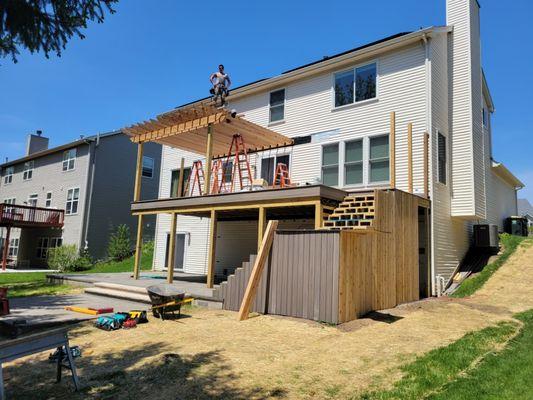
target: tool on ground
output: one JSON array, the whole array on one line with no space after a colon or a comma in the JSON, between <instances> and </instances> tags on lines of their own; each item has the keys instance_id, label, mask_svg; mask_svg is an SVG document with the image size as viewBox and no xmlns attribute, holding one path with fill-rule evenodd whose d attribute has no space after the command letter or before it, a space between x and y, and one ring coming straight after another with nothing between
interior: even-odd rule
<instances>
[{"instance_id":1,"label":"tool on ground","mask_svg":"<svg viewBox=\"0 0 533 400\"><path fill-rule=\"evenodd\" d=\"M147 313L145 310L132 310L127 314L129 314L128 319L130 320L134 320L138 323L146 323L148 322Z\"/></svg>"},{"instance_id":2,"label":"tool on ground","mask_svg":"<svg viewBox=\"0 0 533 400\"><path fill-rule=\"evenodd\" d=\"M96 311L98 315L99 314L103 314L112 313L114 312L114 309L111 307L106 307L108 308L87 308L90 310Z\"/></svg>"},{"instance_id":3,"label":"tool on ground","mask_svg":"<svg viewBox=\"0 0 533 400\"><path fill-rule=\"evenodd\" d=\"M65 351L61 348L57 348L54 353L51 353L48 358L50 362L57 362L59 358L64 362L68 360L68 356ZM81 357L82 354L80 349L79 346L72 346L71 348L70 346L70 351L73 358Z\"/></svg>"},{"instance_id":4,"label":"tool on ground","mask_svg":"<svg viewBox=\"0 0 533 400\"><path fill-rule=\"evenodd\" d=\"M185 293L173 286L168 284L164 284L147 287L147 291L151 301L152 305L151 309L154 317L164 319L168 318L170 313L175 318L175 312L178 311L178 318L181 314L181 307L185 299Z\"/></svg>"},{"instance_id":5,"label":"tool on ground","mask_svg":"<svg viewBox=\"0 0 533 400\"><path fill-rule=\"evenodd\" d=\"M65 309L66 310L81 313L92 315L97 315L98 313L97 311L92 309L80 307L72 306L66 306Z\"/></svg>"},{"instance_id":6,"label":"tool on ground","mask_svg":"<svg viewBox=\"0 0 533 400\"><path fill-rule=\"evenodd\" d=\"M127 329L136 328L137 326L137 321L134 319L129 319L125 321L122 326L123 329Z\"/></svg>"},{"instance_id":7,"label":"tool on ground","mask_svg":"<svg viewBox=\"0 0 533 400\"><path fill-rule=\"evenodd\" d=\"M116 313L110 316L99 316L94 325L98 328L109 331L113 330L117 330L121 328L123 324L128 318L128 313Z\"/></svg>"}]
</instances>

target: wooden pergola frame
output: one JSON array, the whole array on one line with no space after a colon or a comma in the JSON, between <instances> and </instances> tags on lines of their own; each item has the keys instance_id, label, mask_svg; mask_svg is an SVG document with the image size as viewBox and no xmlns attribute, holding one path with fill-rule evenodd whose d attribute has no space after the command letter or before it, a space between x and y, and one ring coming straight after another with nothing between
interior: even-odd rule
<instances>
[{"instance_id":1,"label":"wooden pergola frame","mask_svg":"<svg viewBox=\"0 0 533 400\"><path fill-rule=\"evenodd\" d=\"M209 196L211 183L211 165L213 158L219 158L232 155L228 154L234 135L242 135L247 152L255 152L293 145L293 140L264 127L245 120L243 115L237 115L235 111L216 107L211 102L207 101L176 109L160 115L153 119L124 128L124 132L131 137L132 142L138 144L134 194L134 202L138 202L141 198L143 144L147 142L154 142L195 153L201 155L205 155L206 163L204 188L203 193ZM142 242L143 214L139 212L136 242L134 269L134 278L139 279ZM168 270L167 280L170 284L173 280L173 267L175 235L170 235L170 249L167 266ZM208 286L212 288L214 277L214 240L211 240L208 265ZM212 221L210 233L211 238L216 237L216 209L211 209L210 214ZM177 226L177 212L169 212L172 216L171 225L171 232L176 232ZM265 225L265 209L260 207L260 226ZM183 161L182 159L179 181L180 193L183 186Z\"/></svg>"}]
</instances>

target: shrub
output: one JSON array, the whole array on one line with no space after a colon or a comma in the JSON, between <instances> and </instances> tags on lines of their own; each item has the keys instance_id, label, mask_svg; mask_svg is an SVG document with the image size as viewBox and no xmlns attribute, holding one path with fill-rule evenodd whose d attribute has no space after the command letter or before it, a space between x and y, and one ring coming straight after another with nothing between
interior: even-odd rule
<instances>
[{"instance_id":1,"label":"shrub","mask_svg":"<svg viewBox=\"0 0 533 400\"><path fill-rule=\"evenodd\" d=\"M113 260L117 261L121 261L128 257L132 254L132 248L130 236L130 228L126 225L119 225L114 233L110 237L108 248L108 256Z\"/></svg>"},{"instance_id":2,"label":"shrub","mask_svg":"<svg viewBox=\"0 0 533 400\"><path fill-rule=\"evenodd\" d=\"M87 254L80 255L76 245L62 245L64 246L48 249L48 265L53 269L55 269L61 272L67 272L80 271L88 269L91 267L91 261Z\"/></svg>"},{"instance_id":3,"label":"shrub","mask_svg":"<svg viewBox=\"0 0 533 400\"><path fill-rule=\"evenodd\" d=\"M151 240L144 243L143 244L142 250L144 254L153 254L154 250L154 242L155 241Z\"/></svg>"}]
</instances>

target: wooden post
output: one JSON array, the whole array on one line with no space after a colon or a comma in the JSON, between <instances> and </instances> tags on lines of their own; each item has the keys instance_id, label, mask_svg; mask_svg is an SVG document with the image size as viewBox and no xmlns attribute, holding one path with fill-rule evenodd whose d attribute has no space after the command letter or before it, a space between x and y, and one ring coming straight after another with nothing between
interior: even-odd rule
<instances>
[{"instance_id":1,"label":"wooden post","mask_svg":"<svg viewBox=\"0 0 533 400\"><path fill-rule=\"evenodd\" d=\"M268 257L273 240L275 231L278 225L278 221L274 220L270 220L267 226L266 233L264 237L252 270L240 308L239 313L239 321L246 320L249 316L249 311L255 296L260 280L264 266Z\"/></svg>"},{"instance_id":2,"label":"wooden post","mask_svg":"<svg viewBox=\"0 0 533 400\"><path fill-rule=\"evenodd\" d=\"M396 161L395 154L396 156L395 149L395 139L396 129L395 112L391 112L390 117L390 186L394 189L396 185L396 176L395 161Z\"/></svg>"},{"instance_id":3,"label":"wooden post","mask_svg":"<svg viewBox=\"0 0 533 400\"><path fill-rule=\"evenodd\" d=\"M258 226L258 236L257 234L258 240L258 247L257 245L258 251L259 251L262 241L265 228L266 220L266 209L263 207L259 207Z\"/></svg>"},{"instance_id":4,"label":"wooden post","mask_svg":"<svg viewBox=\"0 0 533 400\"><path fill-rule=\"evenodd\" d=\"M408 152L408 191L409 193L413 193L413 153L412 134L412 130L413 124L409 122L408 127L408 136L407 140Z\"/></svg>"},{"instance_id":5,"label":"wooden post","mask_svg":"<svg viewBox=\"0 0 533 400\"><path fill-rule=\"evenodd\" d=\"M315 230L322 228L323 224L323 207L320 201L318 201L315 205Z\"/></svg>"},{"instance_id":6,"label":"wooden post","mask_svg":"<svg viewBox=\"0 0 533 400\"><path fill-rule=\"evenodd\" d=\"M178 189L177 198L182 197L183 192L184 176L184 167L185 159L182 157L181 159L179 176L178 185Z\"/></svg>"},{"instance_id":7,"label":"wooden post","mask_svg":"<svg viewBox=\"0 0 533 400\"><path fill-rule=\"evenodd\" d=\"M215 258L216 252L216 246L217 224L217 214L215 210L211 210L211 216L209 236L208 264L207 281L207 287L211 289L214 285L215 267L216 260Z\"/></svg>"},{"instance_id":8,"label":"wooden post","mask_svg":"<svg viewBox=\"0 0 533 400\"><path fill-rule=\"evenodd\" d=\"M175 255L175 241L176 237L177 219L178 213L171 213L171 223L168 254L167 267L167 282L172 284L173 280L174 267Z\"/></svg>"},{"instance_id":9,"label":"wooden post","mask_svg":"<svg viewBox=\"0 0 533 400\"><path fill-rule=\"evenodd\" d=\"M10 235L11 227L7 225L6 230L6 237L4 241L4 245L2 257L2 270L5 271L7 266L7 261L8 251L10 243Z\"/></svg>"},{"instance_id":10,"label":"wooden post","mask_svg":"<svg viewBox=\"0 0 533 400\"><path fill-rule=\"evenodd\" d=\"M424 194L426 198L429 198L429 135L426 131L424 134Z\"/></svg>"},{"instance_id":11,"label":"wooden post","mask_svg":"<svg viewBox=\"0 0 533 400\"><path fill-rule=\"evenodd\" d=\"M210 193L211 174L212 152L213 140L212 135L213 137L212 128L212 124L208 124L207 131L206 161L205 170L205 176L204 193L208 196Z\"/></svg>"},{"instance_id":12,"label":"wooden post","mask_svg":"<svg viewBox=\"0 0 533 400\"><path fill-rule=\"evenodd\" d=\"M141 198L142 175L142 171L143 149L143 144L142 142L138 144L138 148L136 164L135 184L134 189L134 197L133 199L135 202L140 200Z\"/></svg>"},{"instance_id":13,"label":"wooden post","mask_svg":"<svg viewBox=\"0 0 533 400\"><path fill-rule=\"evenodd\" d=\"M141 213L138 217L137 235L136 240L136 247L134 261L134 269L133 276L135 280L139 279L139 276L142 252L142 238L143 220L143 216Z\"/></svg>"}]
</instances>

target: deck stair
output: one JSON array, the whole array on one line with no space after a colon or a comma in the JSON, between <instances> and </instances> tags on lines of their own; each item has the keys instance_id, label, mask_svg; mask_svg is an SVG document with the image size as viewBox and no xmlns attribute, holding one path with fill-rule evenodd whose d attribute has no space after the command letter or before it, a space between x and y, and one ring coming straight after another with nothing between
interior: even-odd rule
<instances>
[{"instance_id":1,"label":"deck stair","mask_svg":"<svg viewBox=\"0 0 533 400\"><path fill-rule=\"evenodd\" d=\"M331 230L342 230L365 229L372 226L375 218L375 192L368 192L366 193L356 193L347 195L335 210L324 220L324 228Z\"/></svg>"},{"instance_id":2,"label":"deck stair","mask_svg":"<svg viewBox=\"0 0 533 400\"><path fill-rule=\"evenodd\" d=\"M151 304L146 288L105 282L96 282L93 286L85 289L85 293L127 300Z\"/></svg>"}]
</instances>

